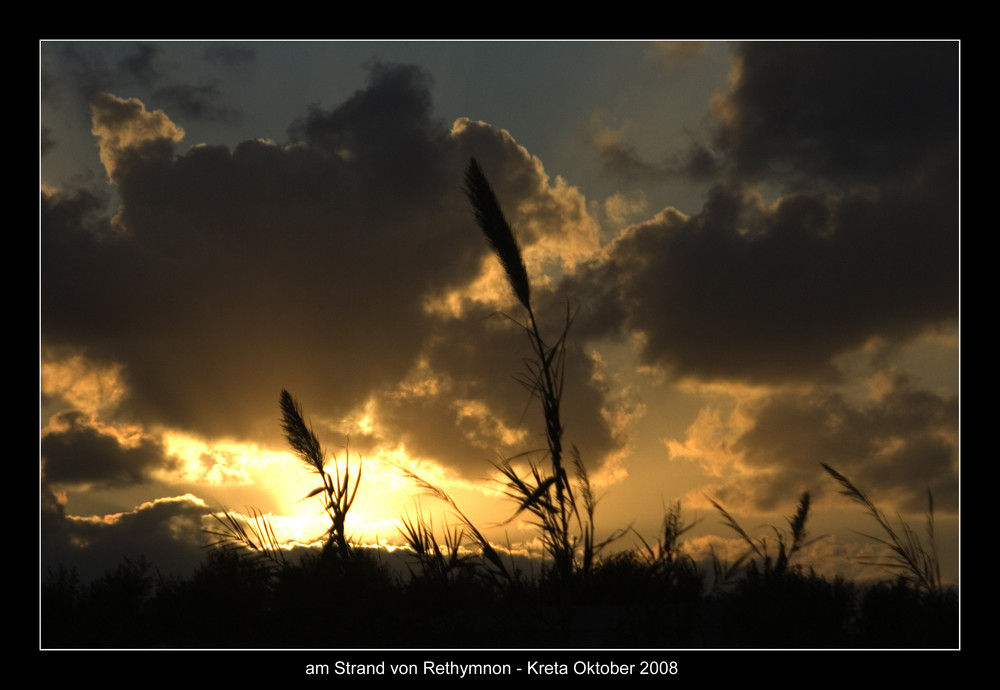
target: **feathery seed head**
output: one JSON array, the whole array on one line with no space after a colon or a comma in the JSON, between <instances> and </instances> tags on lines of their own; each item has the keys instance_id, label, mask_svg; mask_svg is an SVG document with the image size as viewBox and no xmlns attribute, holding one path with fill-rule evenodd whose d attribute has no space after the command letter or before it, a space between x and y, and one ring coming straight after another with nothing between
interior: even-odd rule
<instances>
[{"instance_id":1,"label":"feathery seed head","mask_svg":"<svg viewBox=\"0 0 1000 690\"><path fill-rule=\"evenodd\" d=\"M483 231L506 272L508 280L517 298L525 308L530 310L530 286L521 251L513 231L507 221L491 187L476 159L472 157L465 173L465 191L473 206L477 223Z\"/></svg>"}]
</instances>

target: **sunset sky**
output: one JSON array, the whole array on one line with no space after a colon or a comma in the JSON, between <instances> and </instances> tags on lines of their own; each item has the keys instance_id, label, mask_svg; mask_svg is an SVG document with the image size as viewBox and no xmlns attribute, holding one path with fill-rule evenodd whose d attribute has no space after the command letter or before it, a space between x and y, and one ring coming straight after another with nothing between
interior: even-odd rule
<instances>
[{"instance_id":1,"label":"sunset sky","mask_svg":"<svg viewBox=\"0 0 1000 690\"><path fill-rule=\"evenodd\" d=\"M944 575L957 582L959 567L959 44L955 42L41 42L40 47L40 490L42 567L65 562L92 576L141 553L164 572L183 572L201 559L210 510L257 508L270 516L281 539L308 542L324 530L315 499L300 501L315 485L282 442L278 402L283 387L297 398L329 454L364 470L348 526L360 542L399 544L398 517L422 510L438 525L451 520L446 506L420 494L397 468L409 468L447 490L471 519L500 545L542 553L493 480L492 462L546 447L540 410L517 380L530 344L513 321L524 316L474 219L461 185L470 156L479 160L522 244L543 333L555 337L573 309L563 414L565 444L578 446L599 495L597 537L630 526L652 543L667 506L682 500L692 555L739 544L707 500L719 501L756 537L785 526L803 490L815 497L810 534L825 535L800 562L858 578L883 573L858 563L878 550L854 531L878 530L821 469L826 462L856 482L893 520L898 512L923 536L930 488Z\"/></svg>"}]
</instances>

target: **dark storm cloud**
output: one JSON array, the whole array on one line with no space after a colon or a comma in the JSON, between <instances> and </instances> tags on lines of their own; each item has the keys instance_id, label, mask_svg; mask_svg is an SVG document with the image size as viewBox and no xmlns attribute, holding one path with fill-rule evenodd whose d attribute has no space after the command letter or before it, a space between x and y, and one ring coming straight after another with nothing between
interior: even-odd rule
<instances>
[{"instance_id":1,"label":"dark storm cloud","mask_svg":"<svg viewBox=\"0 0 1000 690\"><path fill-rule=\"evenodd\" d=\"M387 213L406 214L412 204L424 205L428 199L441 194L441 183L453 180L452 158L442 156L447 134L442 123L432 117L431 76L418 66L405 66L377 63L371 69L371 84L376 87L358 91L344 104L327 112L313 105L307 115L289 128L292 138L304 141L331 160L345 160L351 176L374 184L359 185L359 192L365 195L364 203L371 204L371 210L380 209L380 218Z\"/></svg>"},{"instance_id":2,"label":"dark storm cloud","mask_svg":"<svg viewBox=\"0 0 1000 690\"><path fill-rule=\"evenodd\" d=\"M882 183L892 178L918 175L929 165L943 164L950 167L957 154L959 86L958 42L752 42L739 45L735 51L737 79L733 89L715 104L724 121L714 143L729 158L740 175L786 179L817 178L843 183Z\"/></svg>"},{"instance_id":3,"label":"dark storm cloud","mask_svg":"<svg viewBox=\"0 0 1000 690\"><path fill-rule=\"evenodd\" d=\"M469 123L455 136L433 115L427 74L415 67L375 65L369 86L330 111L314 108L291 128L294 143L284 146L249 140L233 148L200 145L179 156L172 151L180 130L163 113L146 111L138 101L105 96L95 99L94 126L122 204L113 226L100 241L80 227L96 208L79 195L51 195L42 199L43 347L72 348L96 363L121 363L129 397L120 407L141 420L205 435L278 440L277 397L283 387L295 394L312 418L334 423L373 396L389 395L425 355L443 378L459 381L455 390L498 410L506 424L518 425L528 397L509 377L522 367L517 355L500 370L490 358L493 335L483 328L462 333L462 323L426 314L426 300L469 283L490 251L476 227L460 184L469 155L477 155L496 173L497 185L511 209L540 194L541 174L537 165L513 140L488 126ZM386 405L386 425L421 448L442 448L432 437L454 433L455 410L435 401L447 429L419 422L405 404ZM476 449L496 434L489 419L458 419ZM581 428L600 438L599 396L582 396ZM465 364L429 344L460 337L480 338L466 342L475 361ZM481 456L435 457L482 473ZM536 215L556 212L544 202L531 205ZM544 239L537 230L525 235L532 242Z\"/></svg>"},{"instance_id":4,"label":"dark storm cloud","mask_svg":"<svg viewBox=\"0 0 1000 690\"><path fill-rule=\"evenodd\" d=\"M160 441L144 438L135 443L124 444L116 435L91 426L83 412L67 411L56 415L41 438L41 451L43 478L47 484L91 484L108 487L133 485L146 481L154 470L172 468L175 462L167 457Z\"/></svg>"},{"instance_id":5,"label":"dark storm cloud","mask_svg":"<svg viewBox=\"0 0 1000 690\"><path fill-rule=\"evenodd\" d=\"M740 49L739 80L719 107L725 121L719 132L726 167L700 213L689 218L667 212L622 234L603 263L595 263L571 283L570 290L609 290L589 328L624 327L646 334L645 358L684 374L706 379L729 378L758 382L823 378L833 374L832 359L876 337L901 343L930 327L958 317L958 248L957 85L953 45L832 44L752 44ZM747 178L751 174L757 181L794 182L774 204L763 201Z\"/></svg>"},{"instance_id":6,"label":"dark storm cloud","mask_svg":"<svg viewBox=\"0 0 1000 690\"><path fill-rule=\"evenodd\" d=\"M43 574L59 566L76 569L82 580L87 581L100 575L129 558L134 561L145 556L163 576L178 575L188 576L205 556L203 546L208 542L202 527L208 511L203 502L190 495L172 498L163 498L137 506L130 511L98 518L75 518L66 516L65 506L59 503L55 495L43 487L41 518L41 562Z\"/></svg>"},{"instance_id":7,"label":"dark storm cloud","mask_svg":"<svg viewBox=\"0 0 1000 690\"><path fill-rule=\"evenodd\" d=\"M758 507L769 510L805 489L835 488L819 467L821 462L832 466L870 494L877 503L891 497L899 511L919 513L927 509L927 487L934 495L936 509L945 512L958 512L958 399L917 388L904 374L889 373L886 389L878 398L860 403L849 401L839 394L821 390L805 396L783 394L770 397L758 413L754 425L738 439L733 450L742 452L747 463L759 471L750 494Z\"/></svg>"},{"instance_id":8,"label":"dark storm cloud","mask_svg":"<svg viewBox=\"0 0 1000 690\"><path fill-rule=\"evenodd\" d=\"M887 194L878 200L863 192L840 198L802 194L785 196L776 207L765 207L718 187L701 214L690 219L670 214L631 229L612 250L613 276L607 267L595 267L596 282L606 279L619 283L612 310L625 312L624 324L646 334L646 358L673 368L680 374L706 378L733 378L756 382L819 378L830 376L833 357L857 348L876 335L900 343L933 325L958 316L957 225L950 204L939 201L940 188L926 189L924 198Z\"/></svg>"},{"instance_id":9,"label":"dark storm cloud","mask_svg":"<svg viewBox=\"0 0 1000 690\"><path fill-rule=\"evenodd\" d=\"M371 388L399 379L410 366L426 328L421 317L421 294L437 281L470 273L474 266L454 263L451 251L470 245L476 238L455 228L459 208L447 209L447 196L459 203L460 164L442 165L449 151L429 141L443 142L447 131L424 110L398 112L398 118L371 110L413 94L426 99L416 85L389 72L338 110L314 116L309 137L323 141L350 141L356 163L312 146L284 148L261 142L247 141L233 149L202 146L174 158L168 140L134 114L135 102L111 101L94 116L124 144L110 153L123 206L120 219L129 236L111 244L83 246L43 219L43 342L80 347L96 360L125 362L137 412L146 417L211 434L248 432L271 421L278 392L285 386L301 397L343 412L362 400ZM153 129L143 141L119 132L130 127ZM381 170L408 168L412 177L381 175ZM413 196L422 180L426 196ZM420 152L424 160L404 159Z\"/></svg>"},{"instance_id":10,"label":"dark storm cloud","mask_svg":"<svg viewBox=\"0 0 1000 690\"><path fill-rule=\"evenodd\" d=\"M43 187L41 195L41 213L48 227L56 228L55 232L64 236L72 236L74 232L86 235L108 237L111 225L107 213L109 205L109 196L106 189L96 185L89 187L72 188L64 191L54 191Z\"/></svg>"}]
</instances>

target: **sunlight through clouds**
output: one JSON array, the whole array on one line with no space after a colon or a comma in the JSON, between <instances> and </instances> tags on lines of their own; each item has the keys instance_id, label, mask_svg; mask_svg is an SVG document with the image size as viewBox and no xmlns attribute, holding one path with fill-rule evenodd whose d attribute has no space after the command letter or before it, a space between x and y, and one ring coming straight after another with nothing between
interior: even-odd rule
<instances>
[{"instance_id":1,"label":"sunlight through clouds","mask_svg":"<svg viewBox=\"0 0 1000 690\"><path fill-rule=\"evenodd\" d=\"M163 435L165 451L180 461L180 470L176 480L214 485L247 484L253 482L253 474L259 474L268 466L283 462L287 454L264 450L253 444L243 444L231 442L218 442L210 443L174 432L167 432Z\"/></svg>"}]
</instances>

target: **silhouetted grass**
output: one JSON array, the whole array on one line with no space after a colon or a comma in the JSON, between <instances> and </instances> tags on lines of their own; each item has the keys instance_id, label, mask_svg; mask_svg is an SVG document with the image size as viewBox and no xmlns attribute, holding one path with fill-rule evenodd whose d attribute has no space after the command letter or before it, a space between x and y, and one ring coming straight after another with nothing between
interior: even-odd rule
<instances>
[{"instance_id":1,"label":"silhouetted grass","mask_svg":"<svg viewBox=\"0 0 1000 690\"><path fill-rule=\"evenodd\" d=\"M223 507L223 517L213 512L212 516L220 525L219 529L204 531L217 538L208 547L220 547L226 550L249 550L261 560L262 567L274 572L286 566L287 562L282 548L267 517L259 510L252 507L248 509L250 516L236 515Z\"/></svg>"},{"instance_id":2,"label":"silhouetted grass","mask_svg":"<svg viewBox=\"0 0 1000 690\"><path fill-rule=\"evenodd\" d=\"M465 191L473 207L476 220L505 271L511 289L526 312L527 320L523 323L507 316L525 331L533 351L533 357L525 360L526 372L518 380L540 402L547 440L550 469L545 469L527 456L529 475L521 477L509 458L495 464L505 483L505 494L519 505L515 515L526 512L532 515L544 548L552 558L553 572L563 580L569 580L576 572L589 573L601 548L623 534L623 529L603 542L594 543L594 510L596 505L584 464L577 449L573 448L573 463L577 480L575 487L565 467L561 408L564 386L566 340L573 318L568 305L563 329L551 344L543 338L532 306L530 284L520 246L495 194L478 162L473 157L466 168Z\"/></svg>"},{"instance_id":3,"label":"silhouetted grass","mask_svg":"<svg viewBox=\"0 0 1000 690\"><path fill-rule=\"evenodd\" d=\"M399 467L400 471L427 494L448 504L456 516L464 526L461 535L467 534L479 548L483 560L481 569L477 570L498 583L511 581L513 574L504 564L499 554L490 542L467 516L463 513L454 500L448 493L424 479L408 468ZM416 524L411 526L404 518L404 526L401 530L409 545L422 561L435 558L433 554L437 543L432 525L423 521L418 514ZM451 541L462 541L454 535L445 539L446 546ZM425 564L433 570L436 566L432 564ZM456 551L461 544L455 544Z\"/></svg>"},{"instance_id":4,"label":"silhouetted grass","mask_svg":"<svg viewBox=\"0 0 1000 690\"><path fill-rule=\"evenodd\" d=\"M333 458L334 476L327 471L325 453L311 428L304 420L300 406L286 390L281 390L280 402L282 417L282 426L288 443L304 465L320 477L322 484L311 491L305 498L320 495L331 524L327 532L327 548L333 550L336 555L342 558L350 558L351 554L345 527L347 516L354 501L360 484L360 466L352 484L350 464L350 450L346 449L343 473L337 460Z\"/></svg>"},{"instance_id":5,"label":"silhouetted grass","mask_svg":"<svg viewBox=\"0 0 1000 690\"><path fill-rule=\"evenodd\" d=\"M805 527L809 514L811 499L809 492L804 492L800 497L796 512L793 516L785 518L790 528L787 534L776 527L770 526L777 544L777 552L773 558L769 551L769 538L751 538L735 519L716 501L709 499L713 506L724 518L724 524L737 533L749 547L749 551L736 562L741 563L749 558L749 567L760 568L764 575L781 577L787 570L792 557L802 549L818 541L821 537L806 541Z\"/></svg>"},{"instance_id":6,"label":"silhouetted grass","mask_svg":"<svg viewBox=\"0 0 1000 690\"><path fill-rule=\"evenodd\" d=\"M423 576L446 582L452 579L459 570L469 565L469 559L461 553L462 546L465 536L465 528L458 526L445 526L443 542L439 542L436 536L432 518L425 517L418 507L417 515L411 517L407 511L401 518L400 531L410 549L414 552L420 565Z\"/></svg>"},{"instance_id":7,"label":"silhouetted grass","mask_svg":"<svg viewBox=\"0 0 1000 690\"><path fill-rule=\"evenodd\" d=\"M926 519L926 527L929 544L925 547L917 533L900 517L898 530L894 527L882 511L877 508L867 495L847 478L828 465L822 464L823 468L842 486L841 493L862 505L877 523L885 534L885 538L864 534L868 538L888 548L892 554L891 560L866 563L880 566L898 573L905 580L931 593L939 592L943 589L935 540L933 494L927 489L928 507Z\"/></svg>"}]
</instances>

